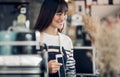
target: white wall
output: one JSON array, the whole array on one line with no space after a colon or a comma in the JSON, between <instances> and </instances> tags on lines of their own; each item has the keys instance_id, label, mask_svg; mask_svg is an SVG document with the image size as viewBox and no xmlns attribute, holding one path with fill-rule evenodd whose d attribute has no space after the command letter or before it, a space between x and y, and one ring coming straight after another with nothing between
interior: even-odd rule
<instances>
[{"instance_id":1,"label":"white wall","mask_svg":"<svg viewBox=\"0 0 120 77\"><path fill-rule=\"evenodd\" d=\"M120 5L92 5L91 8L91 14L92 16L96 16L101 18L106 16L115 14L119 12L120 14Z\"/></svg>"}]
</instances>

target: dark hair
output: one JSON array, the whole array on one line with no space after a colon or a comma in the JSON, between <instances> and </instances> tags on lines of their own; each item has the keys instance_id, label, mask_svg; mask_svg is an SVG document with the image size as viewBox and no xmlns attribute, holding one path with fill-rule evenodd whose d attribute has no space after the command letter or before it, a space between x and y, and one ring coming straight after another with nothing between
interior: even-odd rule
<instances>
[{"instance_id":1,"label":"dark hair","mask_svg":"<svg viewBox=\"0 0 120 77\"><path fill-rule=\"evenodd\" d=\"M42 4L40 12L36 23L34 27L35 30L43 31L44 30L47 28L48 28L48 27L51 23L55 14L56 13L63 12L67 12L68 8L68 7L67 3L63 0L44 0L43 4ZM58 31L60 31L59 29Z\"/></svg>"}]
</instances>

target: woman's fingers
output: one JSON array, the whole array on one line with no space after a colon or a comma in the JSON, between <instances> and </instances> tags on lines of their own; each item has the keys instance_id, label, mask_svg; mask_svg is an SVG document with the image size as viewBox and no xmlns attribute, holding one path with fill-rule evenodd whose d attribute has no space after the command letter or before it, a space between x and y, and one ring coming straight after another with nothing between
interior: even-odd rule
<instances>
[{"instance_id":1,"label":"woman's fingers","mask_svg":"<svg viewBox=\"0 0 120 77\"><path fill-rule=\"evenodd\" d=\"M56 60L52 60L48 62L49 72L51 73L55 73L59 70L61 65L63 64L56 62Z\"/></svg>"}]
</instances>

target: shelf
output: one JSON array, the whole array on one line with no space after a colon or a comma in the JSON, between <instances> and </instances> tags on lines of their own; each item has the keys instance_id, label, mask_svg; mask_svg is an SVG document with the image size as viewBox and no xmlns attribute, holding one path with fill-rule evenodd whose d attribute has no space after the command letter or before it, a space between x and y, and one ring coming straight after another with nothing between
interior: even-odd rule
<instances>
[{"instance_id":1,"label":"shelf","mask_svg":"<svg viewBox=\"0 0 120 77\"><path fill-rule=\"evenodd\" d=\"M46 63L43 63L44 58L43 60L42 57L38 55L16 55L10 56L12 55L8 56L0 56L0 63L1 61L0 66L0 75L40 75L40 74L45 72L46 70L46 66L47 68Z\"/></svg>"},{"instance_id":2,"label":"shelf","mask_svg":"<svg viewBox=\"0 0 120 77\"><path fill-rule=\"evenodd\" d=\"M42 72L39 67L34 68L32 67L27 67L21 68L20 67L18 68L13 67L15 68L9 68L5 67L3 68L4 67L0 68L0 74L38 74L42 73Z\"/></svg>"},{"instance_id":3,"label":"shelf","mask_svg":"<svg viewBox=\"0 0 120 77\"><path fill-rule=\"evenodd\" d=\"M11 68L15 66L16 67L39 67L40 64L39 63L44 59L39 55L12 55L14 56L11 55L9 56L0 56L0 67L3 67L1 66L6 67L11 67Z\"/></svg>"},{"instance_id":4,"label":"shelf","mask_svg":"<svg viewBox=\"0 0 120 77\"><path fill-rule=\"evenodd\" d=\"M0 45L7 45L20 46L22 45L23 46L29 45L30 46L40 45L40 42L36 41L6 41L4 42L3 40L1 43L0 41Z\"/></svg>"},{"instance_id":5,"label":"shelf","mask_svg":"<svg viewBox=\"0 0 120 77\"><path fill-rule=\"evenodd\" d=\"M91 46L78 46L80 47L76 46L75 45L74 49L93 49L93 47Z\"/></svg>"}]
</instances>

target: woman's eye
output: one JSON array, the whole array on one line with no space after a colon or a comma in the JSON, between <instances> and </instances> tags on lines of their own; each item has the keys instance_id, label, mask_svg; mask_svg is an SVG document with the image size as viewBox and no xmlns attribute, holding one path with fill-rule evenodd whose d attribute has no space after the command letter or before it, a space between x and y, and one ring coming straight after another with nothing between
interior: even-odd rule
<instances>
[{"instance_id":1,"label":"woman's eye","mask_svg":"<svg viewBox=\"0 0 120 77\"><path fill-rule=\"evenodd\" d=\"M62 13L57 13L57 15L62 15Z\"/></svg>"},{"instance_id":2,"label":"woman's eye","mask_svg":"<svg viewBox=\"0 0 120 77\"><path fill-rule=\"evenodd\" d=\"M55 13L58 15L66 15L66 13Z\"/></svg>"}]
</instances>

